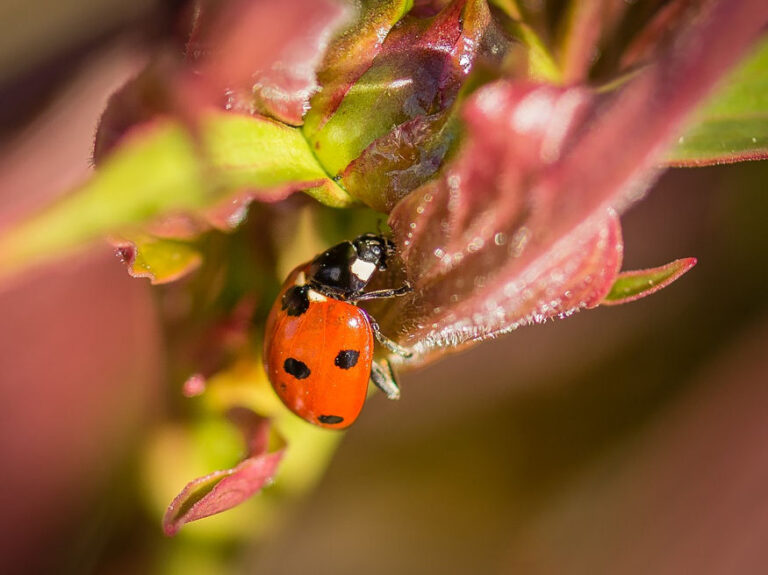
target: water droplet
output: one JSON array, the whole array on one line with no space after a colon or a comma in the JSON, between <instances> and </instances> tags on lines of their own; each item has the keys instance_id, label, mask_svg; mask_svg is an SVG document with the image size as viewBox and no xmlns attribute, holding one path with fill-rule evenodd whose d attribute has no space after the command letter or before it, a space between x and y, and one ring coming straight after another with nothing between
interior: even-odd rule
<instances>
[{"instance_id":1,"label":"water droplet","mask_svg":"<svg viewBox=\"0 0 768 575\"><path fill-rule=\"evenodd\" d=\"M757 142L757 138L756 137L752 137L751 140L754 144L755 143Z\"/></svg>"},{"instance_id":2,"label":"water droplet","mask_svg":"<svg viewBox=\"0 0 768 575\"><path fill-rule=\"evenodd\" d=\"M459 298L458 294L452 294L449 299L450 299L450 302L454 303L458 302Z\"/></svg>"},{"instance_id":3,"label":"water droplet","mask_svg":"<svg viewBox=\"0 0 768 575\"><path fill-rule=\"evenodd\" d=\"M484 242L483 238L479 237L474 237L468 246L468 252L473 253L479 251L484 246Z\"/></svg>"},{"instance_id":4,"label":"water droplet","mask_svg":"<svg viewBox=\"0 0 768 575\"><path fill-rule=\"evenodd\" d=\"M678 139L678 143L681 144L683 144L685 140L684 136L680 136Z\"/></svg>"},{"instance_id":5,"label":"water droplet","mask_svg":"<svg viewBox=\"0 0 768 575\"><path fill-rule=\"evenodd\" d=\"M503 232L499 232L495 234L494 238L494 242L497 246L501 246L505 244L507 240L506 236Z\"/></svg>"},{"instance_id":6,"label":"water droplet","mask_svg":"<svg viewBox=\"0 0 768 575\"><path fill-rule=\"evenodd\" d=\"M409 226L411 229L415 229L416 228L416 224L415 222L411 222Z\"/></svg>"},{"instance_id":7,"label":"water droplet","mask_svg":"<svg viewBox=\"0 0 768 575\"><path fill-rule=\"evenodd\" d=\"M445 256L445 252L440 248L436 248L433 253L434 253L435 257L439 258L443 258Z\"/></svg>"},{"instance_id":8,"label":"water droplet","mask_svg":"<svg viewBox=\"0 0 768 575\"><path fill-rule=\"evenodd\" d=\"M424 211L424 207L422 206L418 206L416 210L417 214L423 214Z\"/></svg>"}]
</instances>

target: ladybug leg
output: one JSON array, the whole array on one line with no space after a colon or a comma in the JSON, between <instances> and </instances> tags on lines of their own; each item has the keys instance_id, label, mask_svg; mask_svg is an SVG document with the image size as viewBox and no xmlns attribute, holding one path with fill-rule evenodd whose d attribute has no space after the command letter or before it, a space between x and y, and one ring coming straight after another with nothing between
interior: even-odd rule
<instances>
[{"instance_id":1,"label":"ladybug leg","mask_svg":"<svg viewBox=\"0 0 768 575\"><path fill-rule=\"evenodd\" d=\"M400 390L388 361L383 360L381 365L376 362L372 362L371 379L376 386L391 400L396 400L400 398Z\"/></svg>"},{"instance_id":2,"label":"ladybug leg","mask_svg":"<svg viewBox=\"0 0 768 575\"><path fill-rule=\"evenodd\" d=\"M406 281L401 287L394 289L389 289L377 290L365 293L362 293L358 296L354 298L355 302L377 299L389 298L399 296L414 291L410 284Z\"/></svg>"},{"instance_id":3,"label":"ladybug leg","mask_svg":"<svg viewBox=\"0 0 768 575\"><path fill-rule=\"evenodd\" d=\"M393 353L405 358L410 358L414 354L387 337L382 333L380 327L374 318L373 318L366 312L370 324L376 338L383 346Z\"/></svg>"}]
</instances>

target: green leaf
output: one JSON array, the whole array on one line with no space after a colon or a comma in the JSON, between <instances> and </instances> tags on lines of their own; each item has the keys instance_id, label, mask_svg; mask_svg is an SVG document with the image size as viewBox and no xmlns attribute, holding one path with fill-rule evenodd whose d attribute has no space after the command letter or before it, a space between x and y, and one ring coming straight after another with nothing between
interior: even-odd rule
<instances>
[{"instance_id":1,"label":"green leaf","mask_svg":"<svg viewBox=\"0 0 768 575\"><path fill-rule=\"evenodd\" d=\"M223 113L211 113L204 122L203 139L208 161L220 178L219 185L224 188L216 195L223 196L236 190L251 189L261 190L258 197L268 201L270 194L277 199L283 195L278 188L287 186L305 191L322 203L335 207L343 207L353 203L352 198L330 179L318 163L300 130L265 118Z\"/></svg>"},{"instance_id":2,"label":"green leaf","mask_svg":"<svg viewBox=\"0 0 768 575\"><path fill-rule=\"evenodd\" d=\"M333 41L326 53L323 64L317 72L317 78L322 89L314 94L311 100L311 106L305 116L303 130L308 140L314 141L315 135L324 125L337 108L349 89L371 65L374 59L380 51L387 35L394 25L412 8L413 0L364 0L360 6L360 12L355 22Z\"/></svg>"},{"instance_id":3,"label":"green leaf","mask_svg":"<svg viewBox=\"0 0 768 575\"><path fill-rule=\"evenodd\" d=\"M724 81L720 90L697 111L690 129L680 137L677 145L668 156L667 161L673 166L692 166L734 162L743 160L768 158L768 38L760 43L755 52Z\"/></svg>"},{"instance_id":4,"label":"green leaf","mask_svg":"<svg viewBox=\"0 0 768 575\"><path fill-rule=\"evenodd\" d=\"M619 274L610 291L601 303L603 305L616 305L630 302L645 297L662 289L678 279L696 264L696 258L683 258L659 267L648 269L625 272Z\"/></svg>"},{"instance_id":5,"label":"green leaf","mask_svg":"<svg viewBox=\"0 0 768 575\"><path fill-rule=\"evenodd\" d=\"M331 180L319 165L299 130L267 119L214 111L203 115L198 125L197 140L178 122L168 119L142 125L129 134L86 183L43 211L7 230L0 238L0 274L15 270L37 261L47 259L108 234L129 234L139 226L167 214L199 212L202 220L206 218L206 212L237 201L236 193L247 192L250 199L276 201L295 190L304 190L321 202L333 206L346 206L354 201Z\"/></svg>"},{"instance_id":6,"label":"green leaf","mask_svg":"<svg viewBox=\"0 0 768 575\"><path fill-rule=\"evenodd\" d=\"M170 239L160 238L145 234L140 234L125 240L117 240L118 252L126 262L131 276L149 278L152 284L161 284L173 281L196 269L202 263L202 255L195 247L188 242Z\"/></svg>"}]
</instances>

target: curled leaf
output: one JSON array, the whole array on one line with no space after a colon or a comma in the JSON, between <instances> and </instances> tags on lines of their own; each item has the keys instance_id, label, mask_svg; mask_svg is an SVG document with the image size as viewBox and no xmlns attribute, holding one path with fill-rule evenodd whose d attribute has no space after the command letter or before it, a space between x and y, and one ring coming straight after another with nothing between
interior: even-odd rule
<instances>
[{"instance_id":1,"label":"curled leaf","mask_svg":"<svg viewBox=\"0 0 768 575\"><path fill-rule=\"evenodd\" d=\"M341 175L344 187L350 194L378 210L389 211L397 201L437 172L457 133L454 110L462 85L481 56L500 59L505 47L503 39L494 28L490 12L484 0L453 0L437 14L429 18L405 17L388 35L367 69L347 90L335 109L319 127L311 113L304 131L319 160L331 175ZM323 99L320 104L330 104Z\"/></svg>"},{"instance_id":2,"label":"curled leaf","mask_svg":"<svg viewBox=\"0 0 768 575\"><path fill-rule=\"evenodd\" d=\"M333 32L349 16L349 9L334 0L234 0L227 2L197 2L192 30L186 48L186 62L177 52L163 52L137 77L129 81L111 97L99 123L95 141L94 157L98 164L122 137L139 124L151 121L162 115L171 115L192 127L196 126L198 114L211 107L272 117L293 125L300 125L310 97L317 88L315 69Z\"/></svg>"},{"instance_id":3,"label":"curled leaf","mask_svg":"<svg viewBox=\"0 0 768 575\"><path fill-rule=\"evenodd\" d=\"M465 105L466 140L462 151L439 178L414 191L393 208L390 219L414 292L387 305L380 323L403 344L411 346L420 361L443 346L459 347L531 322L568 314L580 308L598 305L609 291L618 273L622 248L615 215L641 197L658 173L658 161L693 107L700 102L761 33L767 16L759 0L720 1L707 5L661 56L617 92L600 96L578 88L560 88L525 83L495 82L475 92Z\"/></svg>"},{"instance_id":4,"label":"curled leaf","mask_svg":"<svg viewBox=\"0 0 768 575\"><path fill-rule=\"evenodd\" d=\"M316 93L311 100L311 107L305 119L304 132L308 139L313 140L316 134L336 110L350 88L370 66L380 51L385 40L392 27L404 16L412 4L412 0L370 0L363 2L354 24L350 26L337 38L331 44L317 73L322 90Z\"/></svg>"},{"instance_id":5,"label":"curled leaf","mask_svg":"<svg viewBox=\"0 0 768 575\"><path fill-rule=\"evenodd\" d=\"M203 74L208 76L213 88L226 91L227 95L225 106L229 109L266 115L288 124L296 126L301 125L311 97L318 89L316 69L320 63L333 31L347 18L349 12L342 3L329 0L262 0L258 2L234 2L235 6L224 14L207 41L209 54Z\"/></svg>"},{"instance_id":6,"label":"curled leaf","mask_svg":"<svg viewBox=\"0 0 768 575\"><path fill-rule=\"evenodd\" d=\"M245 408L233 408L229 414L230 418L243 432L248 450L248 457L231 469L217 471L194 480L188 484L169 506L163 519L163 528L166 535L174 536L184 524L216 514L238 505L259 491L271 481L283 456L285 447L284 442L280 439L277 445L270 448L269 443L270 422Z\"/></svg>"},{"instance_id":7,"label":"curled leaf","mask_svg":"<svg viewBox=\"0 0 768 575\"><path fill-rule=\"evenodd\" d=\"M413 296L393 302L392 307L409 320L397 327L405 336L401 342L422 354L439 347L459 346L552 317L570 314L579 308L597 305L608 291L621 265L622 247L618 217L610 209L595 215L561 237L552 237L549 226L552 222L551 199L539 196L531 184L559 159L561 151L585 119L593 99L588 92L577 88L564 89L546 85L499 83L481 89L466 103L465 112L468 136L461 155L438 180L419 188L396 206L390 220L414 289Z\"/></svg>"},{"instance_id":8,"label":"curled leaf","mask_svg":"<svg viewBox=\"0 0 768 575\"><path fill-rule=\"evenodd\" d=\"M697 261L694 257L677 260L655 268L623 272L619 274L610 290L601 303L603 305L616 305L637 300L652 294L662 289L678 279L693 267Z\"/></svg>"},{"instance_id":9,"label":"curled leaf","mask_svg":"<svg viewBox=\"0 0 768 575\"><path fill-rule=\"evenodd\" d=\"M130 239L123 239L115 241L117 253L128 266L129 274L133 277L149 278L152 284L161 284L173 281L198 268L202 261L202 257L199 251L192 245L183 241L159 238L144 234L138 234Z\"/></svg>"}]
</instances>

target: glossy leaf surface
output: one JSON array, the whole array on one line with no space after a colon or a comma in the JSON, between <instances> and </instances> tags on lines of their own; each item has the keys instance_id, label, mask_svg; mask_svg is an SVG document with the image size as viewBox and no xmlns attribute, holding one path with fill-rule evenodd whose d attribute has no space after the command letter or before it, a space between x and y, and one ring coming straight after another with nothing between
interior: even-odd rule
<instances>
[{"instance_id":1,"label":"glossy leaf surface","mask_svg":"<svg viewBox=\"0 0 768 575\"><path fill-rule=\"evenodd\" d=\"M517 85L503 82L479 90L465 106L468 138L462 153L441 178L412 193L395 208L390 221L397 239L403 244L402 255L415 288L414 296L392 304L411 320L400 329L408 335L401 340L421 353L443 346L459 346L535 322L598 304L611 287L621 263L622 245L618 218L608 209L561 237L552 236L549 227L552 207L529 186L557 161L568 137L579 128L592 101L587 91L532 84Z\"/></svg>"},{"instance_id":2,"label":"glossy leaf surface","mask_svg":"<svg viewBox=\"0 0 768 575\"><path fill-rule=\"evenodd\" d=\"M368 68L348 90L334 111L317 131L309 121L305 132L319 159L330 174L341 175L344 186L352 195L380 211L389 211L395 202L433 175L440 165L456 135L456 125L451 113L461 87L481 54L499 56L503 53L503 41L493 28L489 10L483 0L455 0L431 18L406 17L389 34Z\"/></svg>"},{"instance_id":3,"label":"glossy leaf surface","mask_svg":"<svg viewBox=\"0 0 768 575\"><path fill-rule=\"evenodd\" d=\"M227 91L226 105L228 109L266 115L288 124L296 126L301 125L311 97L319 88L315 72L322 59L332 33L351 13L343 3L330 0L263 0L259 2L234 2L234 9L224 15L207 40L210 48L219 52L207 62L206 71L210 77L219 79L218 85L212 86ZM270 44L270 58L263 58L265 41Z\"/></svg>"},{"instance_id":4,"label":"glossy leaf surface","mask_svg":"<svg viewBox=\"0 0 768 575\"><path fill-rule=\"evenodd\" d=\"M735 64L760 34L767 15L759 1L714 2L680 33L676 43L617 93L598 96L577 88L564 89L524 83L498 82L476 92L464 107L468 138L462 152L438 180L419 188L396 206L390 218L415 293L391 303L382 323L422 357L443 346L458 347L527 324L598 304L609 291L618 271L622 245L610 209L620 211L641 197L658 173L658 161L693 107L704 99L726 70Z\"/></svg>"},{"instance_id":5,"label":"glossy leaf surface","mask_svg":"<svg viewBox=\"0 0 768 575\"><path fill-rule=\"evenodd\" d=\"M405 15L412 5L412 0L368 0L361 3L360 11L356 16L355 22L334 40L328 50L324 61L317 71L318 81L323 89L314 95L304 123L304 132L308 139L314 140L317 133L334 113L350 88L371 65L374 59L379 53L387 36L394 25Z\"/></svg>"}]
</instances>

